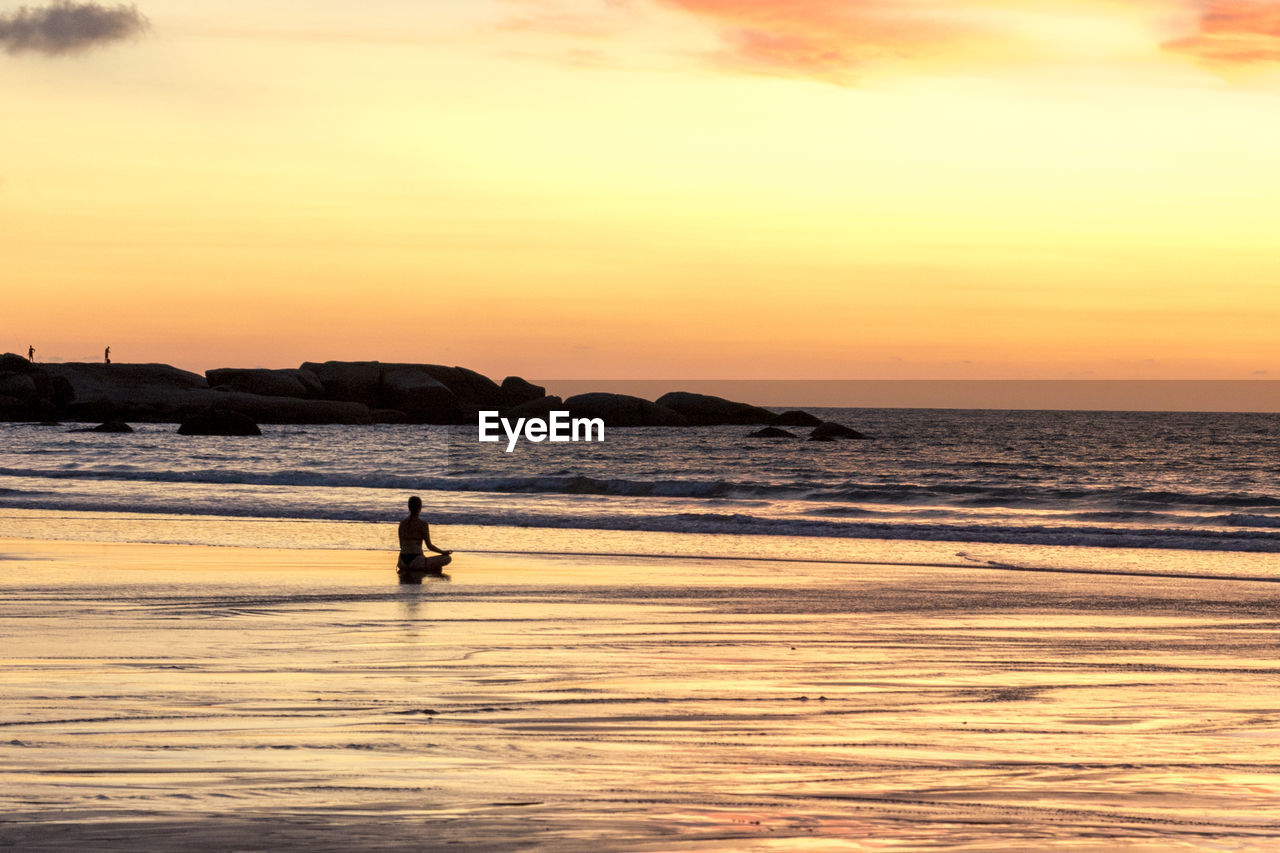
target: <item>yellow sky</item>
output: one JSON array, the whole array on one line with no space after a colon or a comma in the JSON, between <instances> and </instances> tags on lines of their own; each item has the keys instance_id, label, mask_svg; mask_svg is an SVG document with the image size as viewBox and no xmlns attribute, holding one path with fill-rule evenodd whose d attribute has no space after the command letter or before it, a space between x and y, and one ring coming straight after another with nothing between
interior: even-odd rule
<instances>
[{"instance_id":1,"label":"yellow sky","mask_svg":"<svg viewBox=\"0 0 1280 853\"><path fill-rule=\"evenodd\" d=\"M633 378L1279 378L1280 220L1280 3L1262 2L858 0L527 0L223 3L142 0L148 30L55 51L20 45L0 29L0 239L3 285L0 348L55 359L97 358L108 343L118 361L166 361L190 368L295 365L305 359L360 358L458 363L500 375Z\"/></svg>"}]
</instances>

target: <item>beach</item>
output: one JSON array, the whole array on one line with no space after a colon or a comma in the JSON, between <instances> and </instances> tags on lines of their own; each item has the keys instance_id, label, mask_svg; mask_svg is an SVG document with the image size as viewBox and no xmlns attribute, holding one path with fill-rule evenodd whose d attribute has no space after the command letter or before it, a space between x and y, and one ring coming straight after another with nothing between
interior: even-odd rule
<instances>
[{"instance_id":1,"label":"beach","mask_svg":"<svg viewBox=\"0 0 1280 853\"><path fill-rule=\"evenodd\" d=\"M1092 850L1273 849L1280 843L1280 710L1275 706L1275 633L1280 592L1274 554L1203 555L1145 550L1098 559L1099 548L1027 552L1022 572L1009 545L999 561L973 562L956 543L866 543L867 560L796 561L665 556L459 554L448 580L398 586L385 551L49 541L27 537L0 539L0 641L4 700L0 746L0 845L26 850L247 849L705 850L798 849Z\"/></svg>"}]
</instances>

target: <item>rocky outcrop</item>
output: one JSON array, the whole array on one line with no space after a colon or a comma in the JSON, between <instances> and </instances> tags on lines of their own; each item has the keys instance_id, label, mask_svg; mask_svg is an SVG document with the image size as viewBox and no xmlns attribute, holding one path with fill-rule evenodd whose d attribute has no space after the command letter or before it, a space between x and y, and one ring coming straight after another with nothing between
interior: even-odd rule
<instances>
[{"instance_id":1,"label":"rocky outcrop","mask_svg":"<svg viewBox=\"0 0 1280 853\"><path fill-rule=\"evenodd\" d=\"M513 422L519 418L535 418L548 419L550 411L562 411L566 410L565 402L559 396L551 395L527 401L500 411L501 416Z\"/></svg>"},{"instance_id":2,"label":"rocky outcrop","mask_svg":"<svg viewBox=\"0 0 1280 853\"><path fill-rule=\"evenodd\" d=\"M516 376L508 376L501 382L500 391L503 407L512 407L546 397L546 388L536 385Z\"/></svg>"},{"instance_id":3,"label":"rocky outcrop","mask_svg":"<svg viewBox=\"0 0 1280 853\"><path fill-rule=\"evenodd\" d=\"M7 353L0 356L0 420L32 420L39 421L52 419L59 408L72 398L73 392L68 382L16 354Z\"/></svg>"},{"instance_id":4,"label":"rocky outcrop","mask_svg":"<svg viewBox=\"0 0 1280 853\"><path fill-rule=\"evenodd\" d=\"M867 439L866 435L846 426L832 422L824 422L810 432L810 440Z\"/></svg>"},{"instance_id":5,"label":"rocky outcrop","mask_svg":"<svg viewBox=\"0 0 1280 853\"><path fill-rule=\"evenodd\" d=\"M308 399L317 399L325 397L325 389L316 374L307 369L274 369L220 368L205 372L208 386L215 390L247 393L268 396Z\"/></svg>"},{"instance_id":6,"label":"rocky outcrop","mask_svg":"<svg viewBox=\"0 0 1280 853\"><path fill-rule=\"evenodd\" d=\"M657 399L656 403L683 416L690 424L703 426L728 425L771 424L776 418L775 414L763 408L729 400L716 396L677 391L668 393Z\"/></svg>"},{"instance_id":7,"label":"rocky outcrop","mask_svg":"<svg viewBox=\"0 0 1280 853\"><path fill-rule=\"evenodd\" d=\"M748 437L757 438L777 438L796 439L799 437L786 430L775 427L765 427L754 432L750 433Z\"/></svg>"},{"instance_id":8,"label":"rocky outcrop","mask_svg":"<svg viewBox=\"0 0 1280 853\"><path fill-rule=\"evenodd\" d=\"M570 412L572 417L601 418L607 427L673 426L688 426L689 422L685 417L657 403L628 395L600 392L594 392L572 396L564 401L564 408Z\"/></svg>"},{"instance_id":9,"label":"rocky outcrop","mask_svg":"<svg viewBox=\"0 0 1280 853\"><path fill-rule=\"evenodd\" d=\"M816 427L823 423L821 419L811 413L799 410L789 410L777 415L772 423L776 426L811 427Z\"/></svg>"},{"instance_id":10,"label":"rocky outcrop","mask_svg":"<svg viewBox=\"0 0 1280 853\"><path fill-rule=\"evenodd\" d=\"M261 430L252 418L239 413L220 409L211 409L183 419L177 433L183 435L216 436L261 436Z\"/></svg>"},{"instance_id":11,"label":"rocky outcrop","mask_svg":"<svg viewBox=\"0 0 1280 853\"><path fill-rule=\"evenodd\" d=\"M478 410L496 410L508 418L547 418L552 411L569 411L573 417L601 418L609 427L715 425L727 424L814 425L813 440L866 437L842 425L823 423L807 412L792 411L777 415L763 408L710 395L671 391L655 402L628 395L600 392L575 395L566 400L546 395L544 388L516 376L507 376L500 385L474 370L440 365L362 361L307 362L297 369L219 368L201 375L162 364L57 363L36 365L15 354L0 355L0 420L120 422L181 422L199 415L242 415L257 424L365 424L376 423L475 424ZM794 437L784 430L761 430L752 437Z\"/></svg>"}]
</instances>

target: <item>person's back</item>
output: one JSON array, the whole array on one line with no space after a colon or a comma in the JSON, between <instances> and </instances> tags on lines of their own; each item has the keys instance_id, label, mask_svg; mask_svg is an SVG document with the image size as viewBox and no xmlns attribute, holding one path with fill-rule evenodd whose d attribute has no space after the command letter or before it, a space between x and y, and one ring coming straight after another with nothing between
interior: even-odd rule
<instances>
[{"instance_id":1,"label":"person's back","mask_svg":"<svg viewBox=\"0 0 1280 853\"><path fill-rule=\"evenodd\" d=\"M397 564L398 571L403 575L407 573L438 573L451 562L451 551L441 550L431 543L429 525L419 517L422 506L422 500L415 495L408 500L409 516L399 522L398 533L400 552ZM425 556L424 548L439 555L429 558Z\"/></svg>"}]
</instances>

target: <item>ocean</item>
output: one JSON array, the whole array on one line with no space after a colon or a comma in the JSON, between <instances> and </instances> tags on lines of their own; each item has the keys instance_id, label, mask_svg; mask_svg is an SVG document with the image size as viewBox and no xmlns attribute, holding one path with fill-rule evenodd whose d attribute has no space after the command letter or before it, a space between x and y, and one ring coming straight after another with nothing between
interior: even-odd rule
<instances>
[{"instance_id":1,"label":"ocean","mask_svg":"<svg viewBox=\"0 0 1280 853\"><path fill-rule=\"evenodd\" d=\"M486 528L489 534L469 534L466 547L592 551L592 541L615 541L605 531L873 540L887 540L1280 553L1280 414L1245 414L826 409L815 413L868 433L872 440L828 442L751 439L751 427L610 429L601 443L493 445L477 443L475 428L406 426L267 426L261 439L179 437L172 425L138 425L134 435L84 433L26 424L0 424L0 511L39 509L117 519L116 532L99 523L95 535L172 543L371 549L389 548L383 525L400 517L407 494L423 496L425 517L440 527ZM0 518L0 534L22 532L21 514ZM206 517L202 524L154 523L157 518ZM710 555L718 548L698 539L697 553ZM634 535L628 547L646 548ZM285 526L250 521L291 521ZM73 526L55 535L77 535Z\"/></svg>"}]
</instances>

